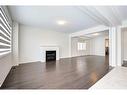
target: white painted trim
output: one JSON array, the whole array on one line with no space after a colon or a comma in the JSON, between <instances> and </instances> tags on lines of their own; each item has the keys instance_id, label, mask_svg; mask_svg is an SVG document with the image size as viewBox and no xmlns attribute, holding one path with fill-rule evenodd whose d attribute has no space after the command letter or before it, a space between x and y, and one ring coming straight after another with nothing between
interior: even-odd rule
<instances>
[{"instance_id":1,"label":"white painted trim","mask_svg":"<svg viewBox=\"0 0 127 95\"><path fill-rule=\"evenodd\" d=\"M12 27L13 29L12 36L13 34L12 39L12 45L13 59L13 66L15 66L19 65L19 31L20 33L19 28L19 23L18 23L14 21L13 20L13 24Z\"/></svg>"},{"instance_id":2,"label":"white painted trim","mask_svg":"<svg viewBox=\"0 0 127 95\"><path fill-rule=\"evenodd\" d=\"M72 41L71 40L71 35L69 35L69 57L73 56L71 54L71 47L72 49L71 45Z\"/></svg>"},{"instance_id":3,"label":"white painted trim","mask_svg":"<svg viewBox=\"0 0 127 95\"><path fill-rule=\"evenodd\" d=\"M122 39L122 36L121 38L122 34L121 27L119 25L117 28L117 32L116 30L117 34L117 48L116 46L117 50L117 66L122 66L123 63L122 58L122 41L121 43Z\"/></svg>"},{"instance_id":4,"label":"white painted trim","mask_svg":"<svg viewBox=\"0 0 127 95\"><path fill-rule=\"evenodd\" d=\"M65 58L72 58L69 56L67 57L60 57L59 60Z\"/></svg>"},{"instance_id":5,"label":"white painted trim","mask_svg":"<svg viewBox=\"0 0 127 95\"><path fill-rule=\"evenodd\" d=\"M105 30L109 30L109 27L102 25L101 25L87 29L77 32L70 34L71 38L72 37L80 36L93 33L100 32Z\"/></svg>"},{"instance_id":6,"label":"white painted trim","mask_svg":"<svg viewBox=\"0 0 127 95\"><path fill-rule=\"evenodd\" d=\"M41 62L40 60L34 60L36 61L31 61L25 62L21 62L18 64L17 65L17 66L21 64L26 64L31 63L38 62L42 63Z\"/></svg>"},{"instance_id":7,"label":"white painted trim","mask_svg":"<svg viewBox=\"0 0 127 95\"><path fill-rule=\"evenodd\" d=\"M116 38L117 37L116 33L117 35L116 31L116 27L111 27L109 30L109 65L112 66L116 66L117 65L116 61L117 63L116 59L117 61L117 52L116 45L117 47Z\"/></svg>"}]
</instances>

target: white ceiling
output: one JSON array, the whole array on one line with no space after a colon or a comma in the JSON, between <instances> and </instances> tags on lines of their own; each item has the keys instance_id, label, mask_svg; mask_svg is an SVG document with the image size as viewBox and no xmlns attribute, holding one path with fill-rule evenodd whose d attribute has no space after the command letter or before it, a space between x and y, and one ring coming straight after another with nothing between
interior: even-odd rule
<instances>
[{"instance_id":1,"label":"white ceiling","mask_svg":"<svg viewBox=\"0 0 127 95\"><path fill-rule=\"evenodd\" d=\"M35 26L47 29L51 29L51 30L67 32L73 32L88 28L98 25L98 23L93 20L88 16L81 11L79 10L75 7L63 7L65 6L61 7L54 7L48 6L50 7L42 6L9 6L9 9L11 13L13 20L17 21L22 24L27 25ZM64 20L68 22L66 25L62 26L57 25L56 21L58 20Z\"/></svg>"},{"instance_id":2,"label":"white ceiling","mask_svg":"<svg viewBox=\"0 0 127 95\"><path fill-rule=\"evenodd\" d=\"M119 15L122 21L127 20L127 6L118 6L117 9L118 7Z\"/></svg>"},{"instance_id":3,"label":"white ceiling","mask_svg":"<svg viewBox=\"0 0 127 95\"><path fill-rule=\"evenodd\" d=\"M121 6L113 7L109 7L111 8L105 7L105 9L100 7L98 8L93 7L75 6L8 6L8 8L11 14L13 20L18 22L21 24L38 27L42 27L40 28L56 31L72 33L70 32L76 32L85 29L93 27L99 25L112 25L121 24L121 22L127 19L127 7L125 6L119 7ZM63 20L67 21L67 24L63 25L64 26L60 26L55 22L58 20ZM113 8L113 10L110 9ZM101 9L103 10L98 10Z\"/></svg>"}]
</instances>

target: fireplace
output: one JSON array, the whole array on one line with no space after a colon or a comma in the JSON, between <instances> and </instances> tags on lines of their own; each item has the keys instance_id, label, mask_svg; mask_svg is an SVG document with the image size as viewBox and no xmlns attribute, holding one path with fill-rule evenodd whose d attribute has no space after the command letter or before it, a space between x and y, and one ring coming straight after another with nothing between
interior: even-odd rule
<instances>
[{"instance_id":1,"label":"fireplace","mask_svg":"<svg viewBox=\"0 0 127 95\"><path fill-rule=\"evenodd\" d=\"M46 62L49 61L55 61L56 59L56 51L46 51Z\"/></svg>"},{"instance_id":2,"label":"fireplace","mask_svg":"<svg viewBox=\"0 0 127 95\"><path fill-rule=\"evenodd\" d=\"M49 52L50 53L50 50L51 52L55 52L55 54L52 54L52 55L57 55L52 58L52 60L59 60L61 58L59 57L59 47L58 46L42 46L40 47L40 53L39 56L40 56L39 59L41 62L46 62L47 60L50 60L51 58L49 59L48 56L50 56ZM47 58L46 58L46 55L47 55ZM47 53L47 54L46 54Z\"/></svg>"}]
</instances>

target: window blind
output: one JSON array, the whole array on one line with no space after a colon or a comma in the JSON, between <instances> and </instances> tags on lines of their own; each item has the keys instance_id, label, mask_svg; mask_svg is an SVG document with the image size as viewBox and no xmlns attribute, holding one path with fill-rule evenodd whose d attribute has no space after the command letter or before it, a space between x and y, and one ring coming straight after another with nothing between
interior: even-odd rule
<instances>
[{"instance_id":1,"label":"window blind","mask_svg":"<svg viewBox=\"0 0 127 95\"><path fill-rule=\"evenodd\" d=\"M0 55L3 55L11 52L11 38L12 28L10 24L9 23L8 17L7 16L1 7L0 8Z\"/></svg>"}]
</instances>

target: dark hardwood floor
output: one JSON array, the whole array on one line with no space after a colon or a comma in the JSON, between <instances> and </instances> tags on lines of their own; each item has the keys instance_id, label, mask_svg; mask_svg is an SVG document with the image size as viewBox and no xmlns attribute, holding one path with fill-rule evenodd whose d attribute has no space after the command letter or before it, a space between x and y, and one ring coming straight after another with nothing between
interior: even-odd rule
<instances>
[{"instance_id":1,"label":"dark hardwood floor","mask_svg":"<svg viewBox=\"0 0 127 95\"><path fill-rule=\"evenodd\" d=\"M65 58L55 62L55 61L45 63L37 62L25 64L22 64L16 67L13 67L7 77L1 88L2 89L88 89L106 74L110 71L109 70L108 57L96 56L80 56L82 57Z\"/></svg>"}]
</instances>

